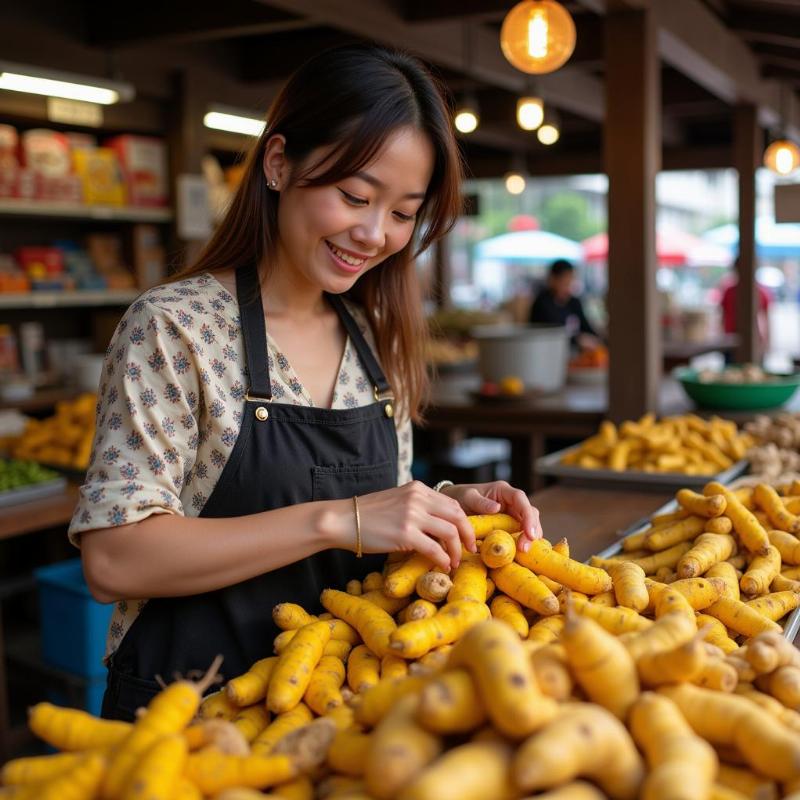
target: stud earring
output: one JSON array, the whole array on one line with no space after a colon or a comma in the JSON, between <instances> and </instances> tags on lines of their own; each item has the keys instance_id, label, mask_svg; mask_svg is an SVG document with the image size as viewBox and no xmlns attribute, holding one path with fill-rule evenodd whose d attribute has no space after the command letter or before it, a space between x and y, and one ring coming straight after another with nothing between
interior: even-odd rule
<instances>
[{"instance_id":1,"label":"stud earring","mask_svg":"<svg viewBox=\"0 0 800 800\"><path fill-rule=\"evenodd\" d=\"M273 190L277 188L278 184L277 180L275 178L271 178L268 183L269 187Z\"/></svg>"}]
</instances>

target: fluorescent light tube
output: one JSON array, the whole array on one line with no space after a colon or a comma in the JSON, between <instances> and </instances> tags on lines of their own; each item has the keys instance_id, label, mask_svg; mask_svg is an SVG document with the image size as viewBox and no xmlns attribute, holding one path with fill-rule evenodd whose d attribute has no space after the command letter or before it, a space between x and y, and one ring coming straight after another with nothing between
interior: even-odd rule
<instances>
[{"instance_id":1,"label":"fluorescent light tube","mask_svg":"<svg viewBox=\"0 0 800 800\"><path fill-rule=\"evenodd\" d=\"M68 99L105 105L131 100L135 95L134 87L127 83L71 73L41 69L37 67L5 62L0 62L0 89Z\"/></svg>"},{"instance_id":2,"label":"fluorescent light tube","mask_svg":"<svg viewBox=\"0 0 800 800\"><path fill-rule=\"evenodd\" d=\"M222 110L220 107L216 107L205 114L204 119L204 125L208 128L258 137L264 131L265 121L252 116L248 116L244 112L238 113L231 109Z\"/></svg>"}]
</instances>

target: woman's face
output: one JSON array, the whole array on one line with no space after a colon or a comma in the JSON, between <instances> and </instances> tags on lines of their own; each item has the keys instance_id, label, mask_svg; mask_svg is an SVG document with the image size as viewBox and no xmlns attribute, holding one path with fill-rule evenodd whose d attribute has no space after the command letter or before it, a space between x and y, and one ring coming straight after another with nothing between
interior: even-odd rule
<instances>
[{"instance_id":1,"label":"woman's face","mask_svg":"<svg viewBox=\"0 0 800 800\"><path fill-rule=\"evenodd\" d=\"M413 234L417 213L423 201L432 173L434 161L433 147L425 134L408 126L393 133L375 159L360 172L332 184L319 187L289 186L281 192L278 214L278 268L291 270L294 278L300 277L309 285L331 293L341 293L349 290L359 277L405 247ZM318 150L309 155L312 160L318 159L325 151Z\"/></svg>"}]
</instances>

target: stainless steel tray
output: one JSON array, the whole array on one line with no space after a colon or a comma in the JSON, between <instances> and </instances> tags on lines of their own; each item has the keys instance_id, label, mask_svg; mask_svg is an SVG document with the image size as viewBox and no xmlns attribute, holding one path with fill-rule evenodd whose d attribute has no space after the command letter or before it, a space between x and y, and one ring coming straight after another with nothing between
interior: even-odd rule
<instances>
[{"instance_id":1,"label":"stainless steel tray","mask_svg":"<svg viewBox=\"0 0 800 800\"><path fill-rule=\"evenodd\" d=\"M622 536L615 542L595 555L601 558L608 558L617 554L622 551L622 543L627 537L640 532L649 526L649 517L634 524L626 530ZM791 612L786 619L786 623L783 628L783 635L788 641L793 642L800 626L800 607ZM674 512L678 507L677 500L671 500L653 512L652 516Z\"/></svg>"},{"instance_id":2,"label":"stainless steel tray","mask_svg":"<svg viewBox=\"0 0 800 800\"><path fill-rule=\"evenodd\" d=\"M66 488L67 482L66 478L62 477L58 477L44 482L32 484L15 489L0 492L0 508L23 503L31 502L61 492Z\"/></svg>"},{"instance_id":3,"label":"stainless steel tray","mask_svg":"<svg viewBox=\"0 0 800 800\"><path fill-rule=\"evenodd\" d=\"M695 488L704 486L708 482L714 480L724 483L728 483L743 473L749 464L746 460L737 461L729 468L713 475L687 475L680 473L652 473L634 470L619 472L607 469L588 469L561 463L564 456L580 447L579 444L538 458L535 463L535 468L538 474L554 476L566 484L600 488L626 488L634 490L655 491L676 491L681 488Z\"/></svg>"}]
</instances>

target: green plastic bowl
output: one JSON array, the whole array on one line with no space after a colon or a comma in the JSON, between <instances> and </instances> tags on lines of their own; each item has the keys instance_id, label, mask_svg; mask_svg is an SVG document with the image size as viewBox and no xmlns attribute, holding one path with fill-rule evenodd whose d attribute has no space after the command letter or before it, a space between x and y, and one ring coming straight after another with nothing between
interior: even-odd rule
<instances>
[{"instance_id":1,"label":"green plastic bowl","mask_svg":"<svg viewBox=\"0 0 800 800\"><path fill-rule=\"evenodd\" d=\"M678 367L671 373L682 385L687 394L699 407L716 409L751 410L771 409L781 406L789 400L800 385L800 373L788 375L774 375L774 379L767 382L734 384L717 382L701 382L698 378L697 371L687 367Z\"/></svg>"}]
</instances>

